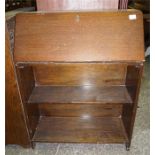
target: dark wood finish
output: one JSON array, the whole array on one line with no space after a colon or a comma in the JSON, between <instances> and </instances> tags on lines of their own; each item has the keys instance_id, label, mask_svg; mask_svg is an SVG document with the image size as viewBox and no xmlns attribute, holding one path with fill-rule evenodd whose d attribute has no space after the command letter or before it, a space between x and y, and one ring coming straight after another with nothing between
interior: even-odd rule
<instances>
[{"instance_id":1,"label":"dark wood finish","mask_svg":"<svg viewBox=\"0 0 155 155\"><path fill-rule=\"evenodd\" d=\"M118 4L119 0L57 0L59 1L55 0L37 0L37 10L40 11L59 11L74 10L72 11L81 10L93 10L98 9L96 10L102 9L100 10L107 9L118 9Z\"/></svg>"},{"instance_id":2,"label":"dark wood finish","mask_svg":"<svg viewBox=\"0 0 155 155\"><path fill-rule=\"evenodd\" d=\"M39 115L44 116L64 117L120 117L122 114L122 104L112 105L114 104L109 104L105 105L101 104L94 104L96 105L90 104L78 104L64 103L66 104L61 103L61 104L58 103L54 104L45 103L41 104L30 104L28 105L31 110L32 108L32 115L37 115L39 114L35 111L38 109L40 113Z\"/></svg>"},{"instance_id":3,"label":"dark wood finish","mask_svg":"<svg viewBox=\"0 0 155 155\"><path fill-rule=\"evenodd\" d=\"M34 65L34 72L37 86L38 85L61 85L59 86L65 85L69 86L69 85L73 86L78 85L78 86L91 85L99 85L97 86L104 85L123 85L125 84L126 72L126 64L105 64L81 63L75 63L77 64L71 63L62 63L64 64L58 63L60 64L50 64ZM117 72L114 71L117 70Z\"/></svg>"},{"instance_id":4,"label":"dark wood finish","mask_svg":"<svg viewBox=\"0 0 155 155\"><path fill-rule=\"evenodd\" d=\"M30 147L31 145L31 141L28 128L25 114L25 110L23 108L21 98L18 89L18 87L16 79L16 75L14 70L14 66L12 58L12 55L10 50L9 33L8 34L7 29L6 27L5 44L5 58L6 62L5 67L5 91L5 100L6 98L5 105L5 143L8 144L18 144L23 146L24 147Z\"/></svg>"},{"instance_id":5,"label":"dark wood finish","mask_svg":"<svg viewBox=\"0 0 155 155\"><path fill-rule=\"evenodd\" d=\"M125 80L126 82L125 83L127 86L128 91L131 96L132 100L135 102L136 102L136 98L137 94L136 92L138 84L139 79L141 79L140 71L142 66L144 65L142 64L138 64L136 65L128 65L127 70L126 80Z\"/></svg>"},{"instance_id":6,"label":"dark wood finish","mask_svg":"<svg viewBox=\"0 0 155 155\"><path fill-rule=\"evenodd\" d=\"M28 102L31 103L95 103L132 103L132 101L125 86L118 86L98 87L93 87L89 86L77 87L57 86L39 86L34 88L32 93L30 97Z\"/></svg>"},{"instance_id":7,"label":"dark wood finish","mask_svg":"<svg viewBox=\"0 0 155 155\"><path fill-rule=\"evenodd\" d=\"M128 105L124 105L122 115L122 119L124 123L127 134L129 138L129 144L128 142L127 147L130 147L132 135L134 125L136 114L136 113L138 106L138 100L140 88L140 85L142 76L143 68L143 64L140 64L136 66L129 66L128 69L128 73L126 78L127 78L126 82L127 86L129 83L129 86L127 87L128 91L131 95L132 92L132 98L134 102L134 104ZM132 86L131 84L131 81L133 81L135 82L132 82Z\"/></svg>"},{"instance_id":8,"label":"dark wood finish","mask_svg":"<svg viewBox=\"0 0 155 155\"><path fill-rule=\"evenodd\" d=\"M23 102L27 102L27 99L28 101L30 94L31 96L32 91L35 86L35 81L33 73L33 68L28 66L29 67L25 67L21 66L23 67L17 67L17 71L18 77L19 86L21 87L20 89L22 90L21 94Z\"/></svg>"},{"instance_id":9,"label":"dark wood finish","mask_svg":"<svg viewBox=\"0 0 155 155\"><path fill-rule=\"evenodd\" d=\"M139 83L137 83L139 79L139 73L140 69L143 64L139 63L141 64L132 65L128 65L127 68L127 73L126 78L125 82L126 80L125 84L128 86L135 86Z\"/></svg>"},{"instance_id":10,"label":"dark wood finish","mask_svg":"<svg viewBox=\"0 0 155 155\"><path fill-rule=\"evenodd\" d=\"M20 14L16 16L15 47L14 56L20 92L24 109L27 113L26 117L30 121L31 141L36 142L69 142L104 143L125 143L128 149L130 146L138 99L139 90L144 58L144 47L142 15L141 12L134 10L128 11L96 12L36 13Z\"/></svg>"},{"instance_id":11,"label":"dark wood finish","mask_svg":"<svg viewBox=\"0 0 155 155\"><path fill-rule=\"evenodd\" d=\"M137 108L138 108L138 101L140 89L141 82L143 70L143 64L141 64L139 68L139 70L138 77L139 77L137 82L136 93L135 92L136 95L135 100L135 104L133 104L132 113L130 127L130 131L127 133L129 133L128 137L131 139L132 138L132 134L135 120ZM131 144L131 141L130 142Z\"/></svg>"},{"instance_id":12,"label":"dark wood finish","mask_svg":"<svg viewBox=\"0 0 155 155\"><path fill-rule=\"evenodd\" d=\"M135 10L129 11L102 12L87 12L53 13L38 13L18 14L16 17L15 51L14 56L16 62L46 62L50 61L59 62L87 62L87 61L91 62L98 61L96 62L109 61L144 61L144 51L143 26L143 21L142 12ZM134 14L136 16L136 20L130 20L129 16Z\"/></svg>"},{"instance_id":13,"label":"dark wood finish","mask_svg":"<svg viewBox=\"0 0 155 155\"><path fill-rule=\"evenodd\" d=\"M70 117L41 117L35 134L33 138L33 141L52 142L78 142L83 143L81 142L100 143L123 143L128 142L128 141L122 122L120 118L111 118L106 117L102 118L90 118Z\"/></svg>"},{"instance_id":14,"label":"dark wood finish","mask_svg":"<svg viewBox=\"0 0 155 155\"><path fill-rule=\"evenodd\" d=\"M29 109L27 103L30 96L35 86L35 81L33 72L33 68L29 66L24 67L22 66L20 67L16 67L18 78L19 87L21 91L20 90L21 96L21 100L22 98L23 105L27 113L27 116L29 121L31 137L32 137L35 131L36 127L38 123L39 116L33 116L32 113L32 109ZM38 110L37 112L39 113Z\"/></svg>"},{"instance_id":15,"label":"dark wood finish","mask_svg":"<svg viewBox=\"0 0 155 155\"><path fill-rule=\"evenodd\" d=\"M40 115L47 116L65 117L81 117L79 116L86 117L92 116L99 117L117 117L121 116L122 109L122 105L112 106L114 105L105 105L103 106L102 104L94 105L86 105L82 104L78 105L70 104L55 104L51 105L47 104L39 104Z\"/></svg>"}]
</instances>

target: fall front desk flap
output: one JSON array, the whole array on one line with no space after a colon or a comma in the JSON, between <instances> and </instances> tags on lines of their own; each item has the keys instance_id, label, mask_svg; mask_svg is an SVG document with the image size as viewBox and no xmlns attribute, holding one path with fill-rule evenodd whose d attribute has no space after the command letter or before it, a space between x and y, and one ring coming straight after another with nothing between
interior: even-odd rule
<instances>
[{"instance_id":1,"label":"fall front desk flap","mask_svg":"<svg viewBox=\"0 0 155 155\"><path fill-rule=\"evenodd\" d=\"M16 16L15 43L14 58L15 62L42 62L46 61L55 62L80 62L84 61L91 62L100 62L123 61L135 61L137 62L144 61L144 52L143 21L143 17L141 12L137 10L129 10L123 11L111 11L89 12L66 12L44 13L21 13Z\"/></svg>"}]
</instances>

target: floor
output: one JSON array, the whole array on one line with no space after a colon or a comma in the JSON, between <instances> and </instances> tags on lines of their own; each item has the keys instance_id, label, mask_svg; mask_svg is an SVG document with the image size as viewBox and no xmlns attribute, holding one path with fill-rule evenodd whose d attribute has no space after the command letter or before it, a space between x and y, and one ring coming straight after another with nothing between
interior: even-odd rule
<instances>
[{"instance_id":1,"label":"floor","mask_svg":"<svg viewBox=\"0 0 155 155\"><path fill-rule=\"evenodd\" d=\"M17 145L7 145L6 148L6 155L149 155L150 153L150 148L149 144L150 140L149 138L150 130L150 124L149 111L150 107L149 103L150 95L150 68L149 61L148 59L145 63L144 72L140 94L139 103L139 107L137 111L137 114L134 129L131 147L129 152L125 150L125 145L117 144L112 145L106 144L57 144L41 143L37 143L35 149L25 149Z\"/></svg>"}]
</instances>

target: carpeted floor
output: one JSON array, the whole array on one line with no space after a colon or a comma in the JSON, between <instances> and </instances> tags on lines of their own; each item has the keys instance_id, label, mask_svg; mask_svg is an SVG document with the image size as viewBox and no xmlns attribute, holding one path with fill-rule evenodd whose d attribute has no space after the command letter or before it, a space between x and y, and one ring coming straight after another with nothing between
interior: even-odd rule
<instances>
[{"instance_id":1,"label":"carpeted floor","mask_svg":"<svg viewBox=\"0 0 155 155\"><path fill-rule=\"evenodd\" d=\"M137 114L134 129L131 147L129 152L125 150L125 145L115 144L114 145L110 144L59 144L39 143L37 143L35 149L25 149L19 146L15 145L7 145L6 148L6 155L149 155L150 153L150 148L149 144L150 138L149 140L150 132L150 117L149 119L150 113L149 115L150 103L149 101L150 97L150 68L149 61L148 59L145 63L144 72L140 94L139 103L139 107L137 111Z\"/></svg>"}]
</instances>

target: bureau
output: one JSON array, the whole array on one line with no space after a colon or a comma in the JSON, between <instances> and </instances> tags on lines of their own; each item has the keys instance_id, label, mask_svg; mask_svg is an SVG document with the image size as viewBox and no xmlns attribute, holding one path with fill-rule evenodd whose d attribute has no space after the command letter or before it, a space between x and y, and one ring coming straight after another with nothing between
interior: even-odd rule
<instances>
[{"instance_id":1,"label":"bureau","mask_svg":"<svg viewBox=\"0 0 155 155\"><path fill-rule=\"evenodd\" d=\"M15 47L13 56L22 103L32 146L36 142L51 142L84 143L121 143L126 145L127 151L130 146L138 101L139 90L143 67L144 57L143 19L141 12L136 10L129 10L123 11L77 12L34 13L21 13L16 16L15 41Z\"/></svg>"}]
</instances>

